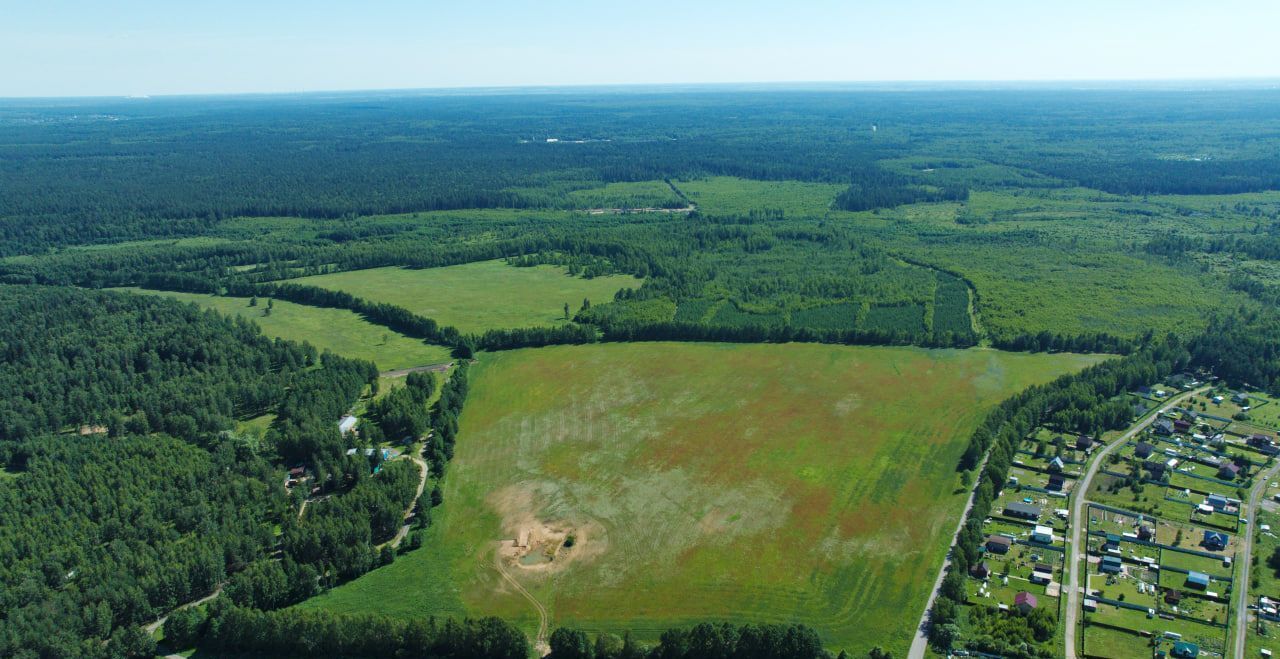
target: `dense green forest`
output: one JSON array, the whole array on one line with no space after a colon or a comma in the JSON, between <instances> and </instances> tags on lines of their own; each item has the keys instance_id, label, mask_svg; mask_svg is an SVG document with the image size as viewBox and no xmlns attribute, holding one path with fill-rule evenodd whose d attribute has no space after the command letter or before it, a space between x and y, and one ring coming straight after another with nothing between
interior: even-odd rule
<instances>
[{"instance_id":1,"label":"dense green forest","mask_svg":"<svg viewBox=\"0 0 1280 659\"><path fill-rule=\"evenodd\" d=\"M451 460L468 387L467 360L493 350L602 341L804 342L1114 353L1123 357L1010 398L975 432L959 467L974 470L989 453L972 519L981 520L1008 471L1017 440L1038 424L1089 434L1121 426L1131 413L1112 396L1189 366L1280 395L1280 94L1272 90L855 90L833 89L465 95L369 94L0 102L0 576L0 655L17 657L148 656L156 647L140 626L189 601L221 591L214 604L170 617L168 636L206 651L349 656L527 656L528 640L504 621L337 619L286 608L419 546ZM499 259L516 268L556 265L575 278L628 273L644 281L607 299L567 299L557 324L466 332L393 303L293 281L301 277L390 266L421 270ZM388 330L452 349L458 363L446 374L412 373L387 392L374 364L263 336L255 324L163 299L96 290L121 285L347 309ZM823 656L820 640L803 626L732 628L710 624L669 632L653 647L561 629L550 640L555 657ZM997 653L1015 636L1035 647L1051 629L1029 623L980 642ZM421 439L421 464L359 449ZM359 440L338 431L338 419L360 406ZM964 586L934 612L943 636ZM404 524L412 527L403 546L392 542ZM961 551L958 572L976 558ZM280 487L301 472L306 484Z\"/></svg>"}]
</instances>

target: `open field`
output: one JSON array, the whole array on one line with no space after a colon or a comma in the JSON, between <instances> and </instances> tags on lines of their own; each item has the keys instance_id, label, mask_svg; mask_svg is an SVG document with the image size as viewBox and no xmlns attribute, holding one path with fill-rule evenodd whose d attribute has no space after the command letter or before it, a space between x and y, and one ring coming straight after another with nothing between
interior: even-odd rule
<instances>
[{"instance_id":1,"label":"open field","mask_svg":"<svg viewBox=\"0 0 1280 659\"><path fill-rule=\"evenodd\" d=\"M713 215L746 214L751 211L780 210L790 217L820 217L826 214L835 198L846 186L834 184L793 181L758 181L732 177L717 176L693 180L674 181L675 185L695 203L703 213Z\"/></svg>"},{"instance_id":2,"label":"open field","mask_svg":"<svg viewBox=\"0 0 1280 659\"><path fill-rule=\"evenodd\" d=\"M971 430L993 404L1018 390L1099 361L1093 356L807 345L742 345L643 343L563 347L485 354L475 369L455 455L425 548L303 605L345 611L429 614L501 615L530 631L538 624L533 605L505 582L495 566L500 564L551 612L551 622L595 630L627 631L652 639L665 628L704 620L805 622L816 627L830 646L863 652L876 643L904 653L966 493L953 469ZM527 536L528 549L515 548L512 541Z\"/></svg>"},{"instance_id":3,"label":"open field","mask_svg":"<svg viewBox=\"0 0 1280 659\"><path fill-rule=\"evenodd\" d=\"M238 315L257 322L265 335L301 342L306 341L322 350L326 349L349 358L371 360L383 371L450 361L450 351L446 347L428 344L369 322L350 311L307 306L279 300L274 301L270 315L264 315L267 300L261 299L258 306L250 307L248 298L243 298L129 288L124 290L139 294L158 295L189 302L230 315Z\"/></svg>"},{"instance_id":4,"label":"open field","mask_svg":"<svg viewBox=\"0 0 1280 659\"><path fill-rule=\"evenodd\" d=\"M512 267L499 260L445 267L416 270L393 267L349 271L290 280L297 283L344 291L366 299L394 304L465 332L480 332L491 329L554 325L564 321L563 308L567 302L573 314L580 308L584 299L597 303L612 301L615 291L627 287L639 287L641 280L625 274L586 279L568 276L561 266Z\"/></svg>"}]
</instances>

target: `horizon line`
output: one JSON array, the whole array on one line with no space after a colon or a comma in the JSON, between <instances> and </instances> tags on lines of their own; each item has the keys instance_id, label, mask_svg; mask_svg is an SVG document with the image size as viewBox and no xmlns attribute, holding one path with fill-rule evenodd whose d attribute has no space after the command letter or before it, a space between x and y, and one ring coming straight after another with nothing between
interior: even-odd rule
<instances>
[{"instance_id":1,"label":"horizon line","mask_svg":"<svg viewBox=\"0 0 1280 659\"><path fill-rule=\"evenodd\" d=\"M255 91L221 91L71 95L0 95L0 101L79 100L137 100L212 97L257 97L343 94L497 95L602 90L619 91L644 91L661 90L674 91L725 88L787 88L791 91L842 88L869 91L931 91L955 88L996 91L1000 88L1048 88L1087 91L1108 88L1115 90L1166 87L1161 91L1195 91L1245 89L1280 89L1280 75L1270 76L1151 78L940 79L886 80L649 82L492 85L469 85L373 88L343 88ZM1207 89L1175 89L1181 85L1208 85Z\"/></svg>"}]
</instances>

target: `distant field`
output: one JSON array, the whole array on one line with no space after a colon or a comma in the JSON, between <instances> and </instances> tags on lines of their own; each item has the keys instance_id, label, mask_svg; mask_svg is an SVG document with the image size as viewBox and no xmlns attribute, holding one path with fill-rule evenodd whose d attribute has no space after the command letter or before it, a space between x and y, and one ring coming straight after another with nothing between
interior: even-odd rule
<instances>
[{"instance_id":1,"label":"distant field","mask_svg":"<svg viewBox=\"0 0 1280 659\"><path fill-rule=\"evenodd\" d=\"M320 349L327 349L347 357L373 361L383 371L450 361L450 351L446 347L428 344L369 322L350 311L314 307L276 300L270 315L264 315L266 300L262 299L257 307L250 307L248 298L227 297L129 288L124 290L139 294L158 295L194 303L223 313L243 316L256 322L266 335L300 342L306 341Z\"/></svg>"},{"instance_id":2,"label":"distant field","mask_svg":"<svg viewBox=\"0 0 1280 659\"><path fill-rule=\"evenodd\" d=\"M650 640L667 627L705 620L804 622L817 628L829 645L858 654L879 643L903 656L964 499L954 467L970 432L994 403L1026 387L1099 361L1092 356L810 345L743 345L644 343L562 347L484 354L475 369L455 455L425 548L301 606L352 612L379 611L398 615L493 614L514 620L530 633L538 623L532 605L501 579L498 561L551 611L552 622L592 630L633 631ZM522 559L511 554L511 541L528 532L532 549ZM572 549L560 547L569 534L576 540Z\"/></svg>"},{"instance_id":3,"label":"distant field","mask_svg":"<svg viewBox=\"0 0 1280 659\"><path fill-rule=\"evenodd\" d=\"M846 186L834 184L793 181L760 181L728 177L709 177L696 180L675 181L676 186L698 205L702 212L713 215L728 214L746 214L753 210L780 209L789 217L820 217L828 211L834 199Z\"/></svg>"},{"instance_id":4,"label":"distant field","mask_svg":"<svg viewBox=\"0 0 1280 659\"><path fill-rule=\"evenodd\" d=\"M302 278L289 281L345 291L366 299L394 304L469 333L493 329L553 325L564 322L564 305L569 303L572 315L580 308L584 299L597 303L611 301L616 290L627 287L639 287L643 280L627 275L617 275L588 279L568 276L564 268L556 266L515 267L498 260L453 266L416 270L392 267L343 272Z\"/></svg>"}]
</instances>

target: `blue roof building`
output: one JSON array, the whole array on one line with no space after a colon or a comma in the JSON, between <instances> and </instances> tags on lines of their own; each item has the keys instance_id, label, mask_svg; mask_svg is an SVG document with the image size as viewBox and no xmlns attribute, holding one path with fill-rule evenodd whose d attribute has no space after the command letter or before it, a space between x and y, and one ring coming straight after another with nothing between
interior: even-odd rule
<instances>
[{"instance_id":1,"label":"blue roof building","mask_svg":"<svg viewBox=\"0 0 1280 659\"><path fill-rule=\"evenodd\" d=\"M1208 549L1217 551L1225 549L1229 540L1229 536L1225 533L1205 530L1202 545Z\"/></svg>"},{"instance_id":2,"label":"blue roof building","mask_svg":"<svg viewBox=\"0 0 1280 659\"><path fill-rule=\"evenodd\" d=\"M1099 569L1101 573L1116 574L1122 571L1122 562L1120 558L1115 556L1107 556L1102 559Z\"/></svg>"},{"instance_id":3,"label":"blue roof building","mask_svg":"<svg viewBox=\"0 0 1280 659\"><path fill-rule=\"evenodd\" d=\"M1175 659L1193 659L1199 656L1199 645L1183 641L1180 641L1175 643L1169 655Z\"/></svg>"},{"instance_id":4,"label":"blue roof building","mask_svg":"<svg viewBox=\"0 0 1280 659\"><path fill-rule=\"evenodd\" d=\"M1186 584L1199 589L1206 589L1210 582L1210 578L1208 574L1192 571L1187 573Z\"/></svg>"}]
</instances>

